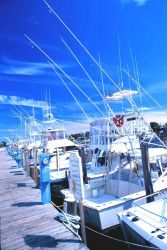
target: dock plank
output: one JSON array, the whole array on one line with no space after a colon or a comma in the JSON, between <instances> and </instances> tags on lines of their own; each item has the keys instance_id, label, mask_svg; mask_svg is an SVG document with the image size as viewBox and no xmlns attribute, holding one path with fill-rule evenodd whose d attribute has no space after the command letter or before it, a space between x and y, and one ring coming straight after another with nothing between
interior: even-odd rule
<instances>
[{"instance_id":1,"label":"dock plank","mask_svg":"<svg viewBox=\"0 0 167 250\"><path fill-rule=\"evenodd\" d=\"M57 219L58 215L58 211L50 204L44 205L41 204L41 199L40 190L35 188L35 183L27 174L24 169L17 168L16 163L7 155L5 151L0 151L0 203L1 229L1 250L15 250L19 249L26 250L33 249L37 250L40 249L53 250L51 249L64 250L68 249L75 250L88 250L88 248L81 242L79 238L75 235Z\"/></svg>"}]
</instances>

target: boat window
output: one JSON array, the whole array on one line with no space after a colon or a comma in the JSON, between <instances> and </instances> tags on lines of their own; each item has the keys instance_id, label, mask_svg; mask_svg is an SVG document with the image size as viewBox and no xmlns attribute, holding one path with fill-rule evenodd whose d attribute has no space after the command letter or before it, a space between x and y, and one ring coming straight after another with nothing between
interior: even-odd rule
<instances>
[{"instance_id":1,"label":"boat window","mask_svg":"<svg viewBox=\"0 0 167 250\"><path fill-rule=\"evenodd\" d=\"M130 117L132 118L128 118L127 121L131 121L136 120L136 117Z\"/></svg>"}]
</instances>

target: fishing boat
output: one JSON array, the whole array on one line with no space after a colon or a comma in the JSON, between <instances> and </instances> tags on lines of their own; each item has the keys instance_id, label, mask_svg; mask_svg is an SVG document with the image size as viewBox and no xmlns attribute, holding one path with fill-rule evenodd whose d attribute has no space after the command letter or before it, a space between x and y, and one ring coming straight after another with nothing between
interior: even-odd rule
<instances>
[{"instance_id":1,"label":"fishing boat","mask_svg":"<svg viewBox=\"0 0 167 250\"><path fill-rule=\"evenodd\" d=\"M43 113L44 121L43 119L44 128L42 132L42 147L44 151L50 154L50 178L51 182L55 183L59 183L67 180L67 176L69 167L69 162L70 152L77 149L77 144L73 141L68 139L67 135L67 131L56 119L51 110L51 103L50 105L46 105L43 109Z\"/></svg>"},{"instance_id":2,"label":"fishing boat","mask_svg":"<svg viewBox=\"0 0 167 250\"><path fill-rule=\"evenodd\" d=\"M46 101L42 110L43 112L43 121L38 123L35 118L34 109L33 112L33 116L28 116L27 130L27 135L28 139L26 140L27 144L23 143L23 140L19 141L18 148L24 148L26 152L27 156L23 155L23 160L25 162L30 166L30 172L32 172L31 176L36 179L36 182L39 183L40 170L39 165L39 161L38 157L40 153L45 152L50 153L50 180L52 184L58 183L62 183L67 181L67 177L69 166L69 162L70 152L77 149L77 144L73 141L68 139L66 130L63 126L59 124L55 117L52 113L51 108L51 104L49 104ZM27 157L26 161L24 158Z\"/></svg>"},{"instance_id":3,"label":"fishing boat","mask_svg":"<svg viewBox=\"0 0 167 250\"><path fill-rule=\"evenodd\" d=\"M133 203L133 207L123 212L118 214L119 218L126 240L132 243L129 247L129 249L141 249L136 246L142 246L146 249L147 247L151 247L154 249L159 249L163 250L167 249L167 208L166 210L167 203L167 199L166 192L159 192L152 195L153 201L148 203L147 204L146 198L139 199ZM135 246L132 244L135 243Z\"/></svg>"},{"instance_id":4,"label":"fishing boat","mask_svg":"<svg viewBox=\"0 0 167 250\"><path fill-rule=\"evenodd\" d=\"M55 129L49 129L43 132L42 135L43 146L45 149L50 155L50 165L49 163L50 169L50 176L51 182L55 182L54 183L62 181L67 179L68 172L69 168L69 163L70 153L77 150L77 144L67 138L67 136L66 129L62 128L59 128Z\"/></svg>"},{"instance_id":5,"label":"fishing boat","mask_svg":"<svg viewBox=\"0 0 167 250\"><path fill-rule=\"evenodd\" d=\"M105 230L119 224L117 213L122 211L131 207L133 200L140 198L145 195L144 181L142 159L140 148L141 143L147 143L149 146L149 156L151 160L151 164L152 168L151 172L154 191L164 190L166 186L163 178L158 179L166 166L167 158L167 150L165 145L157 135L152 130L149 125L145 120L142 113L134 101L132 95L140 94L141 86L137 80L137 90L127 89L121 83L121 87L114 84L119 91L106 96L99 91L90 76L86 73L92 83L93 83L102 99L108 115L104 118L99 118L90 122L90 142L88 156L86 161L82 159L82 163L79 155L75 152L71 152L69 174L68 178L69 184L69 189L61 191L65 198L70 198L78 202L78 194L83 203L85 211L85 217L86 223L101 230ZM51 65L62 82L69 89L66 85L60 74L53 68L56 67L70 80L74 83L60 67L35 43L31 39L27 37L31 43L35 46L51 61ZM121 112L114 112L109 103L115 101L121 106ZM131 112L125 112L123 103L124 98L128 104ZM94 62L108 77L113 82L98 62L93 58ZM73 93L69 90L76 101L87 118L88 117L83 108L78 102ZM91 100L83 91L81 92L90 100ZM98 111L99 109L95 103L94 106ZM72 54L73 54L68 45L66 44ZM157 186L157 179L159 181Z\"/></svg>"},{"instance_id":6,"label":"fishing boat","mask_svg":"<svg viewBox=\"0 0 167 250\"><path fill-rule=\"evenodd\" d=\"M76 172L76 165L71 159L69 181L69 191L63 190L63 194L67 197L71 197L78 192L81 192L85 211L85 219L88 224L102 230L113 227L119 224L117 213L122 211L131 207L133 201L145 195L144 178L143 173L142 158L140 148L140 134L144 135L142 141L149 143L149 154L152 168L151 173L154 191L162 190L166 188L166 181L167 177L163 173L163 178L159 176L162 169L166 167L167 151L164 145L143 121L142 117L140 115L133 113L119 115L112 117L93 121L90 125L90 153L92 154L91 161L87 163L85 177L81 167L78 163L78 168L81 168L81 171ZM78 185L78 180L80 181Z\"/></svg>"}]
</instances>

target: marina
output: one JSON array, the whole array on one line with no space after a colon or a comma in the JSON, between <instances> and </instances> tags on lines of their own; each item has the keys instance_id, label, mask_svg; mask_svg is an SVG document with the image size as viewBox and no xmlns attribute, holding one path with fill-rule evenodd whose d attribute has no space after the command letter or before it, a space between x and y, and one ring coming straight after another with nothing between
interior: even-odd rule
<instances>
[{"instance_id":1,"label":"marina","mask_svg":"<svg viewBox=\"0 0 167 250\"><path fill-rule=\"evenodd\" d=\"M0 250L30 249L115 250L167 249L167 126L166 81L167 77L166 22L167 4L162 0L157 1L145 0L83 0L79 1L23 0L19 3L7 0L0 4L2 31L0 35L1 46L0 67L0 242Z\"/></svg>"}]
</instances>

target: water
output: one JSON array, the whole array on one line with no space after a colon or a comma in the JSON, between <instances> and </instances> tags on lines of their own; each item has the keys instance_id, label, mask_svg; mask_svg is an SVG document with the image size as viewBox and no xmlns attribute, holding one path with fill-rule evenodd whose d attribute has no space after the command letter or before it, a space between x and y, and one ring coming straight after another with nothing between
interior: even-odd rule
<instances>
[{"instance_id":1,"label":"water","mask_svg":"<svg viewBox=\"0 0 167 250\"><path fill-rule=\"evenodd\" d=\"M127 244L118 242L118 241L119 240L124 240L123 234L121 228L119 227L116 228L108 231L109 232L104 232L105 235L103 236L99 234L96 233L98 232L94 232L91 230L87 229L86 231L87 241L87 245L90 250L120 250L120 249L124 250L128 250ZM118 239L118 240L116 240L110 238L113 238ZM109 237L107 238L106 236L107 236Z\"/></svg>"}]
</instances>

